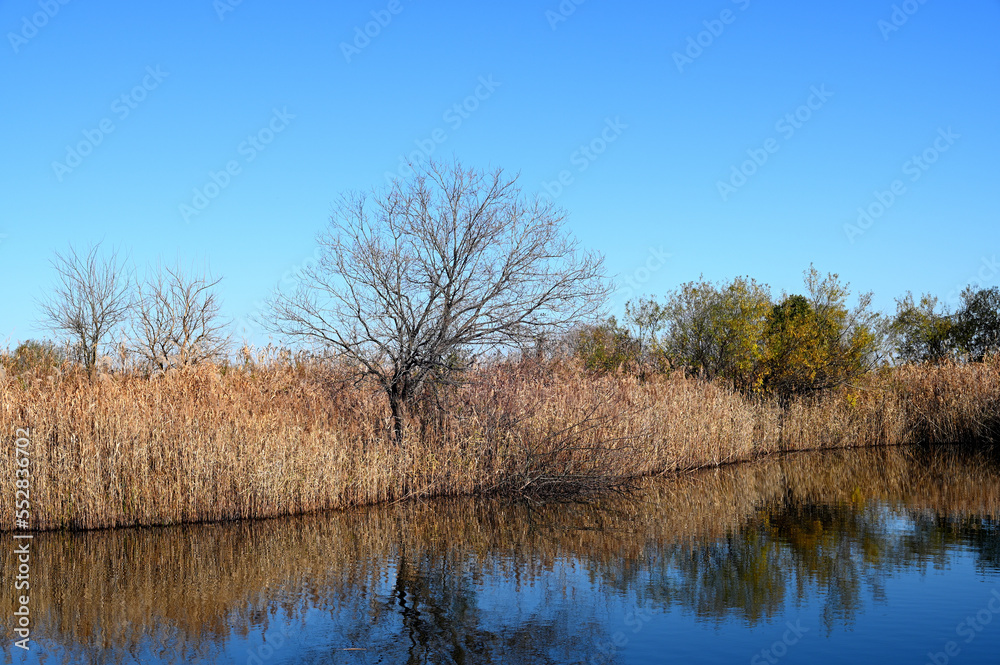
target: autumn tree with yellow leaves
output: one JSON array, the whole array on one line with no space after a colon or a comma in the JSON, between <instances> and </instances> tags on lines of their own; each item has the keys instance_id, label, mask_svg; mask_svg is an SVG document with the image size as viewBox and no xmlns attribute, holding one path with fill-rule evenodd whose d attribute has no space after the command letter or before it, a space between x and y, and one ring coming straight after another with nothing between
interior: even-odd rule
<instances>
[{"instance_id":1,"label":"autumn tree with yellow leaves","mask_svg":"<svg viewBox=\"0 0 1000 665\"><path fill-rule=\"evenodd\" d=\"M882 362L885 356L882 350L882 318L871 310L871 293L861 294L855 307L848 308L849 286L840 284L838 275L832 273L823 278L813 266L805 272L805 284L809 296L797 295L786 296L781 303L774 305L769 315L765 338L764 389L784 400L795 394L827 389L850 383Z\"/></svg>"},{"instance_id":2,"label":"autumn tree with yellow leaves","mask_svg":"<svg viewBox=\"0 0 1000 665\"><path fill-rule=\"evenodd\" d=\"M785 295L778 304L772 300L769 287L745 276L727 282L691 281L670 292L662 303L653 298L628 303L624 322L589 330L577 349L591 368L618 369L631 359L644 371L677 368L689 375L727 383L744 394L772 394L786 401L790 396L848 384L883 361L884 321L871 308L871 293L861 294L853 308L848 306L850 287L840 282L837 274L823 276L812 266L804 273L806 295Z\"/></svg>"}]
</instances>

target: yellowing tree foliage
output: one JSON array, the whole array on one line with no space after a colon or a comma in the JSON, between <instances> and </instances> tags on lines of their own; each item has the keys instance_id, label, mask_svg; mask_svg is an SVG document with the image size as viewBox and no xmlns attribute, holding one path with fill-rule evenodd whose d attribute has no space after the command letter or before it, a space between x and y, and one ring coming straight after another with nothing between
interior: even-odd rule
<instances>
[{"instance_id":1,"label":"yellowing tree foliage","mask_svg":"<svg viewBox=\"0 0 1000 665\"><path fill-rule=\"evenodd\" d=\"M766 337L766 364L764 384L767 390L783 398L796 394L835 387L853 381L881 361L881 319L870 309L871 293L860 295L855 309L849 309L846 303L850 294L848 286L840 284L838 275L832 273L823 278L813 266L805 272L805 283L809 296L787 295L782 302L774 306L769 316Z\"/></svg>"},{"instance_id":2,"label":"yellowing tree foliage","mask_svg":"<svg viewBox=\"0 0 1000 665\"><path fill-rule=\"evenodd\" d=\"M667 295L665 304L652 299L627 304L626 320L637 332L630 338L638 348L638 357L648 366L654 358L658 367L681 367L687 374L726 382L743 393L772 393L784 398L809 391L827 389L850 382L881 361L881 318L870 310L871 294L861 294L854 309L848 307L849 286L841 284L836 274L821 275L813 266L805 272L806 295L785 296L779 304L772 301L769 288L749 278L737 278L727 283L717 284L703 280L688 282Z\"/></svg>"},{"instance_id":3,"label":"yellowing tree foliage","mask_svg":"<svg viewBox=\"0 0 1000 665\"><path fill-rule=\"evenodd\" d=\"M729 283L715 284L703 279L686 283L668 295L665 303L661 305L652 300L640 301L638 305L630 306L630 322L649 332L650 340L646 347L689 374L728 381L737 389L747 391L754 390L760 386L759 368L763 353L761 344L767 315L771 306L769 288L749 278L740 277Z\"/></svg>"},{"instance_id":4,"label":"yellowing tree foliage","mask_svg":"<svg viewBox=\"0 0 1000 665\"><path fill-rule=\"evenodd\" d=\"M574 351L583 361L586 369L604 372L613 372L630 365L637 365L640 361L640 345L625 327L619 325L614 317L610 317L604 324L583 327L574 333L572 341Z\"/></svg>"}]
</instances>

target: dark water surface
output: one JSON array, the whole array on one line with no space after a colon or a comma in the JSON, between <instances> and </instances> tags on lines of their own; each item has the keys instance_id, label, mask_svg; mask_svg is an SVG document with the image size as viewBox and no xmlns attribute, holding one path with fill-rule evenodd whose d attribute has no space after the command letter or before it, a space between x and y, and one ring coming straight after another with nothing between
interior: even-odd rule
<instances>
[{"instance_id":1,"label":"dark water surface","mask_svg":"<svg viewBox=\"0 0 1000 665\"><path fill-rule=\"evenodd\" d=\"M0 604L5 661L49 663L788 663L1000 663L1000 458L991 450L945 447L801 454L646 483L631 496L546 504L465 499L388 506L299 518L247 523L36 536L31 567L32 650L26 653L10 644L14 559L8 546L0 555L5 591Z\"/></svg>"}]
</instances>

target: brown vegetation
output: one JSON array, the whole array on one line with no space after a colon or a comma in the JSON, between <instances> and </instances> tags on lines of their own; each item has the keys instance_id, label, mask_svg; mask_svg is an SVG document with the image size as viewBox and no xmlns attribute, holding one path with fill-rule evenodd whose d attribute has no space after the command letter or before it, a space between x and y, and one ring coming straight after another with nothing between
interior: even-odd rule
<instances>
[{"instance_id":1,"label":"brown vegetation","mask_svg":"<svg viewBox=\"0 0 1000 665\"><path fill-rule=\"evenodd\" d=\"M103 375L93 382L80 370L30 370L0 378L0 429L11 451L16 428L30 428L32 528L40 529L83 529L277 516L426 496L574 490L620 485L637 477L729 463L787 450L987 439L996 433L1000 408L1000 362L897 368L867 375L862 384L795 399L783 410L772 400L751 400L715 384L679 376L641 379L628 374L590 374L575 360L506 362L472 371L462 385L438 388L413 409L402 447L395 444L387 398L373 386L349 383L334 365L286 357L252 360L239 367L206 365L171 371L156 379L135 371ZM14 478L14 454L0 455L0 477ZM13 492L0 494L0 513L13 514Z\"/></svg>"}]
</instances>

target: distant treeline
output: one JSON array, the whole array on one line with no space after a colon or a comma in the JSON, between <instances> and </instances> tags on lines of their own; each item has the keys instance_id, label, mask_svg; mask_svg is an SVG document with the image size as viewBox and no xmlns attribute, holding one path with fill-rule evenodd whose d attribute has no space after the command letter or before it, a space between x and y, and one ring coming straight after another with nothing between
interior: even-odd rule
<instances>
[{"instance_id":1,"label":"distant treeline","mask_svg":"<svg viewBox=\"0 0 1000 665\"><path fill-rule=\"evenodd\" d=\"M662 299L651 298L628 302L623 320L612 317L602 324L581 327L570 340L572 349L590 369L604 371L633 371L642 374L677 371L727 383L742 393L765 393L783 397L842 386L877 368L908 363L956 361L981 361L1000 350L1000 288L968 288L962 293L960 307L953 313L928 294L917 300L909 293L897 300L896 314L889 316L872 310L870 293L860 294L854 307L848 307L849 289L834 273L823 277L812 266L805 274L805 294L786 294L776 301L767 286L745 277L718 284L703 280L685 283Z\"/></svg>"},{"instance_id":2,"label":"distant treeline","mask_svg":"<svg viewBox=\"0 0 1000 665\"><path fill-rule=\"evenodd\" d=\"M916 299L911 292L898 299L894 316L872 310L872 293L859 294L853 307L849 307L850 289L835 273L822 276L813 266L805 272L805 294L784 294L776 300L767 286L745 276L718 283L702 279L684 284L664 296L628 301L623 318L610 317L598 324L578 324L574 331L556 340L539 340L548 355L563 353L579 357L589 371L631 371L642 376L680 371L689 376L720 381L745 394L760 393L783 397L842 386L879 367L911 363L978 362L1000 351L1000 288L965 288L954 312L929 293ZM119 341L110 343L111 330L95 340L91 330L75 330L60 343L49 340L28 340L0 355L0 367L15 374L36 368L49 369L68 364L91 370L114 367L156 372L209 361L225 366L234 355L233 335L226 331L215 289L221 280L186 276L177 269L159 268L143 282L136 279L133 290L122 289L120 314L114 322ZM58 335L67 329L50 315L53 332ZM64 312L63 318L72 322L80 319Z\"/></svg>"}]
</instances>

